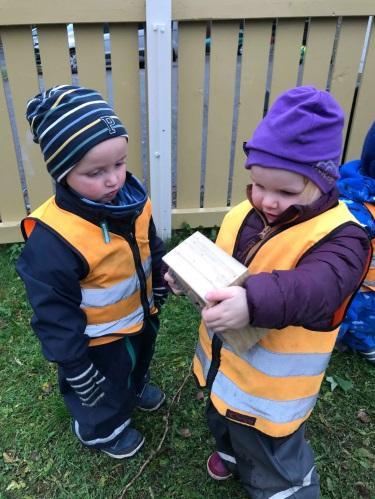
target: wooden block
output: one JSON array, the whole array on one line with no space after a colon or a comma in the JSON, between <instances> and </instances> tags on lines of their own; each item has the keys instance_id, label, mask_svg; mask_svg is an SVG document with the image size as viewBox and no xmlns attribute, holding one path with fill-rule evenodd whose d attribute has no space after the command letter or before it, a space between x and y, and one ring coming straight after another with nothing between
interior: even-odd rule
<instances>
[{"instance_id":1,"label":"wooden block","mask_svg":"<svg viewBox=\"0 0 375 499\"><path fill-rule=\"evenodd\" d=\"M199 232L195 232L163 257L164 262L169 266L169 272L175 280L177 284L199 310L205 306L212 306L215 304L208 302L205 298L206 293L211 290L234 285L241 285L248 275L248 269ZM233 330L218 334L222 340L230 344L239 354L252 347L269 330L249 326L240 330Z\"/></svg>"}]
</instances>

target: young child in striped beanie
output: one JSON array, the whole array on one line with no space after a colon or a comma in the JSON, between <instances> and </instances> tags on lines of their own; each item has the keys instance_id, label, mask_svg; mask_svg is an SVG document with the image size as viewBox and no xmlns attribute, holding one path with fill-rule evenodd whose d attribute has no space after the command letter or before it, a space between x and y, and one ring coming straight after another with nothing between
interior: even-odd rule
<instances>
[{"instance_id":1,"label":"young child in striped beanie","mask_svg":"<svg viewBox=\"0 0 375 499\"><path fill-rule=\"evenodd\" d=\"M153 355L156 336L159 325L158 314L166 292L161 272L161 259L165 251L163 243L156 233L150 201L141 183L127 170L128 136L126 129L109 105L97 91L77 86L61 85L39 94L28 102L26 114L35 142L39 143L48 171L56 182L56 194L22 221L22 230L27 243L17 263L17 270L23 281L34 313L31 324L41 343L43 353L47 360L57 363L60 390L73 421L73 432L85 446L99 449L114 458L125 458L134 455L144 444L144 436L130 425L133 410L155 411L163 404L166 394L149 383L149 366Z\"/></svg>"}]
</instances>

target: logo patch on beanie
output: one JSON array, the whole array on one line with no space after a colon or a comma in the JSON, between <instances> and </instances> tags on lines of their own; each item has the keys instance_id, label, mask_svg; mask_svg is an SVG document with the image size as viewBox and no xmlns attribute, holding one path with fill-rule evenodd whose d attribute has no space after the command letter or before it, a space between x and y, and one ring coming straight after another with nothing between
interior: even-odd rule
<instances>
[{"instance_id":1,"label":"logo patch on beanie","mask_svg":"<svg viewBox=\"0 0 375 499\"><path fill-rule=\"evenodd\" d=\"M317 172L322 177L329 183L333 183L339 178L338 167L334 161L330 160L325 160L327 161L320 161L316 163L313 167Z\"/></svg>"},{"instance_id":2,"label":"logo patch on beanie","mask_svg":"<svg viewBox=\"0 0 375 499\"><path fill-rule=\"evenodd\" d=\"M107 127L109 134L113 135L114 134L116 133L115 126L115 121L112 117L108 116L105 116L100 118L104 123Z\"/></svg>"}]
</instances>

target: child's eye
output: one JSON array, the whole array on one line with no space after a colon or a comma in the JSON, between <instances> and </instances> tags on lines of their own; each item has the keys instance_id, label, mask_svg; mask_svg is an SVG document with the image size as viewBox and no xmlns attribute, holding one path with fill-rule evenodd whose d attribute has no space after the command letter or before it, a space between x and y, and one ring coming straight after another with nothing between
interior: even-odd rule
<instances>
[{"instance_id":1,"label":"child's eye","mask_svg":"<svg viewBox=\"0 0 375 499\"><path fill-rule=\"evenodd\" d=\"M263 189L264 187L261 185L257 183L253 183L255 184L253 185L259 189Z\"/></svg>"},{"instance_id":2,"label":"child's eye","mask_svg":"<svg viewBox=\"0 0 375 499\"><path fill-rule=\"evenodd\" d=\"M101 170L96 170L98 171L91 172L87 174L88 177L93 178L99 176L101 172Z\"/></svg>"},{"instance_id":3,"label":"child's eye","mask_svg":"<svg viewBox=\"0 0 375 499\"><path fill-rule=\"evenodd\" d=\"M282 191L284 190L280 191L281 194L285 196L292 196L296 195L296 193L287 191Z\"/></svg>"},{"instance_id":4,"label":"child's eye","mask_svg":"<svg viewBox=\"0 0 375 499\"><path fill-rule=\"evenodd\" d=\"M116 163L115 162L115 167L118 168L122 167L125 163L125 162L126 161L122 160L120 161Z\"/></svg>"}]
</instances>

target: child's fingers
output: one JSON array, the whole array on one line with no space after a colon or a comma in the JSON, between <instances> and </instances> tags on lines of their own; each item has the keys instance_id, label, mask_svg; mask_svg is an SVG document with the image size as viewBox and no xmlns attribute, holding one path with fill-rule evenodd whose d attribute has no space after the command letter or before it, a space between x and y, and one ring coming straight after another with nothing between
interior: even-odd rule
<instances>
[{"instance_id":1,"label":"child's fingers","mask_svg":"<svg viewBox=\"0 0 375 499\"><path fill-rule=\"evenodd\" d=\"M164 279L168 284L171 289L175 295L182 295L183 293L183 292L177 285L175 281L171 275L168 272L164 274Z\"/></svg>"}]
</instances>

